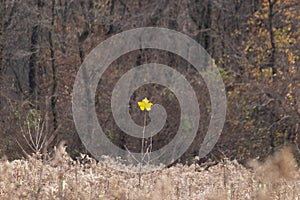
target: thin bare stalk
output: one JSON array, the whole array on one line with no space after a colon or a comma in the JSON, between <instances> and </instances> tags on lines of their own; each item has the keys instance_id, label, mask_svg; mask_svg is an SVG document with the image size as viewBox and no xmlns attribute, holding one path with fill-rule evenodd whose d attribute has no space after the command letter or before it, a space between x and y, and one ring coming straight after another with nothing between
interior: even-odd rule
<instances>
[{"instance_id":1,"label":"thin bare stalk","mask_svg":"<svg viewBox=\"0 0 300 200\"><path fill-rule=\"evenodd\" d=\"M144 145L145 137L144 139L145 135L146 121L146 115L147 117L146 112L144 112L144 123L142 136L142 140L141 155L141 164L143 161L144 156L143 158L144 152Z\"/></svg>"}]
</instances>

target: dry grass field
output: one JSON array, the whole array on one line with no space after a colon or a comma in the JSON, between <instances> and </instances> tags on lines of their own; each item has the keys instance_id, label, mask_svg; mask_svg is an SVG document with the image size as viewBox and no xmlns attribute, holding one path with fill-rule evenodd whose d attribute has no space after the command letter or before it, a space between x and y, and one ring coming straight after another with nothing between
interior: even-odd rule
<instances>
[{"instance_id":1,"label":"dry grass field","mask_svg":"<svg viewBox=\"0 0 300 200\"><path fill-rule=\"evenodd\" d=\"M115 164L111 159L104 162L95 162L93 159L87 158L81 163L71 160L62 147L58 147L56 153L52 159L48 161L43 161L36 156L32 156L22 160L15 160L10 162L2 158L0 165L0 199L110 199L143 199L141 200L153 199L157 200L162 199L168 200L169 199L197 199L217 200L226 199L230 200L241 199L256 199L265 200L269 199L294 200L300 199L300 173L292 154L290 148L286 147L262 163L255 161L248 163L253 168L246 168L235 161L230 161L226 160L209 168L195 164L190 166L184 165L178 165L158 171L142 175L139 183L139 174L121 172L114 170L107 166Z\"/></svg>"}]
</instances>

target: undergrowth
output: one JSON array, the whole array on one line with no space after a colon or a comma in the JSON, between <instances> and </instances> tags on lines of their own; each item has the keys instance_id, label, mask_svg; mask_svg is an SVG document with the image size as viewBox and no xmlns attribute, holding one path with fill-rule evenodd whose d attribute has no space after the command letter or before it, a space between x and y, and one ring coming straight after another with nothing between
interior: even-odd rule
<instances>
[{"instance_id":1,"label":"undergrowth","mask_svg":"<svg viewBox=\"0 0 300 200\"><path fill-rule=\"evenodd\" d=\"M162 199L166 200L171 199L201 199L214 200L257 199L261 200L270 199L286 199L295 200L300 199L300 172L297 168L290 147L285 147L264 162L252 161L248 164L253 168L247 168L241 165L236 160L230 161L226 159L218 164L208 168L203 165L193 164L189 166L180 164L151 173L143 174L139 184L139 177L138 173L126 173L113 170L110 166L118 163L112 159L107 157L106 161L97 162L84 154L80 160L72 160L66 152L64 146L60 146L56 148L55 154L49 159L45 160L41 155L35 154L25 159L15 160L10 162L4 158L0 161L0 199L105 199L109 200L118 199L124 200L129 199L157 200Z\"/></svg>"}]
</instances>

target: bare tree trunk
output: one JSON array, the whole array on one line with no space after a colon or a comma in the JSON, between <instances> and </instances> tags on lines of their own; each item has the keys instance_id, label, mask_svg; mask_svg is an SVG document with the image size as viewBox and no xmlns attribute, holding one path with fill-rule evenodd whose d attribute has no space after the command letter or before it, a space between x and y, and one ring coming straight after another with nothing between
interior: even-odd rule
<instances>
[{"instance_id":1,"label":"bare tree trunk","mask_svg":"<svg viewBox=\"0 0 300 200\"><path fill-rule=\"evenodd\" d=\"M197 41L202 45L207 52L211 55L212 51L212 38L211 34L212 18L212 6L211 1L202 1L194 0L192 4L195 7L191 7L190 10L191 10L190 15L191 19L193 20L197 27L197 29L201 30L196 37ZM210 62L207 59L206 63Z\"/></svg>"},{"instance_id":2,"label":"bare tree trunk","mask_svg":"<svg viewBox=\"0 0 300 200\"><path fill-rule=\"evenodd\" d=\"M82 10L83 15L85 19L85 26L83 31L81 32L83 33L77 32L77 36L79 48L79 54L81 63L83 63L84 59L84 55L83 44L84 42L88 37L90 33L90 28L89 19L87 14L87 10L85 8L85 1L81 1L80 3Z\"/></svg>"},{"instance_id":3,"label":"bare tree trunk","mask_svg":"<svg viewBox=\"0 0 300 200\"><path fill-rule=\"evenodd\" d=\"M63 37L62 35L63 38L61 47L63 55L64 54L66 53L66 48L65 50L66 45L66 41L65 37L66 38L67 22L68 5L68 2L69 1L65 0L64 5L63 13L62 16L63 14L62 19L63 19L62 28L62 33ZM60 4L63 4L61 2L60 0ZM61 6L63 5L59 5Z\"/></svg>"},{"instance_id":4,"label":"bare tree trunk","mask_svg":"<svg viewBox=\"0 0 300 200\"><path fill-rule=\"evenodd\" d=\"M110 12L110 16L113 16L114 12L115 2L115 0L112 0L111 3ZM106 33L108 34L112 34L114 32L114 28L113 23L110 23L108 32Z\"/></svg>"},{"instance_id":5,"label":"bare tree trunk","mask_svg":"<svg viewBox=\"0 0 300 200\"><path fill-rule=\"evenodd\" d=\"M49 32L49 38L51 62L52 74L52 78L53 82L51 96L51 107L53 119L53 127L54 131L56 130L58 126L57 115L56 107L57 99L57 70L55 62L55 51L53 35L54 31L55 15L55 0L52 0L51 15L52 13L51 24L51 29Z\"/></svg>"},{"instance_id":6,"label":"bare tree trunk","mask_svg":"<svg viewBox=\"0 0 300 200\"><path fill-rule=\"evenodd\" d=\"M260 2L256 0L251 0L251 14L253 15L258 9L260 5Z\"/></svg>"},{"instance_id":7,"label":"bare tree trunk","mask_svg":"<svg viewBox=\"0 0 300 200\"><path fill-rule=\"evenodd\" d=\"M4 74L5 57L4 59L5 53L4 55L5 48L5 44L7 28L11 24L16 8L16 2L14 1L12 5L10 11L8 6L7 5L8 2L5 0L1 0L0 3L1 7L0 5L0 87L2 84L2 80L4 75L3 72ZM5 15L8 14L7 16Z\"/></svg>"},{"instance_id":8,"label":"bare tree trunk","mask_svg":"<svg viewBox=\"0 0 300 200\"><path fill-rule=\"evenodd\" d=\"M4 50L4 9L1 7L0 13L0 23L1 21L0 28L0 88L2 85L3 73L4 65L4 61L3 63L4 57L3 59L4 53L3 54ZM5 1L3 1L1 0L1 6L4 6L3 7L6 5L3 5Z\"/></svg>"},{"instance_id":9,"label":"bare tree trunk","mask_svg":"<svg viewBox=\"0 0 300 200\"><path fill-rule=\"evenodd\" d=\"M277 73L277 70L275 66L275 59L276 47L274 39L273 22L274 12L273 7L275 4L277 0L268 0L269 4L269 11L268 18L269 32L271 47L271 54L269 60L268 66L272 68L273 75Z\"/></svg>"},{"instance_id":10,"label":"bare tree trunk","mask_svg":"<svg viewBox=\"0 0 300 200\"><path fill-rule=\"evenodd\" d=\"M37 93L36 80L36 73L37 57L37 53L38 47L37 49L40 26L39 24L40 12L39 14L40 9L42 6L42 0L37 0L37 5L38 9L37 20L36 24L33 26L31 36L31 44L30 49L31 55L29 59L29 70L28 74L29 88L29 94L32 95L33 99L35 98Z\"/></svg>"}]
</instances>

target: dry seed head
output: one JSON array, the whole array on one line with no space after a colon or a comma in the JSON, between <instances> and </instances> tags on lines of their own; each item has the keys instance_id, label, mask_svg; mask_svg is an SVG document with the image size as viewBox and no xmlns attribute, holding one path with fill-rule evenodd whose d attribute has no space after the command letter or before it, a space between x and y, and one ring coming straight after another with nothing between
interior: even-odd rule
<instances>
[{"instance_id":1,"label":"dry seed head","mask_svg":"<svg viewBox=\"0 0 300 200\"><path fill-rule=\"evenodd\" d=\"M253 160L249 162L249 166L253 168L256 174L256 175L262 182L267 183L272 183L280 181L282 179L288 180L292 180L294 177L295 173L297 169L297 165L293 155L291 147L285 145L282 149L277 152L272 156L271 156L263 163L260 162L256 160Z\"/></svg>"},{"instance_id":2,"label":"dry seed head","mask_svg":"<svg viewBox=\"0 0 300 200\"><path fill-rule=\"evenodd\" d=\"M262 191L259 191L256 196L256 199L259 200L271 200L274 198L269 197L271 196Z\"/></svg>"},{"instance_id":3,"label":"dry seed head","mask_svg":"<svg viewBox=\"0 0 300 200\"><path fill-rule=\"evenodd\" d=\"M54 150L55 152L53 160L51 161L51 165L54 166L58 166L56 165L61 164L65 161L65 157L69 155L67 154L66 149L66 145L65 147L66 142L65 141L61 141L58 146L59 147L54 147Z\"/></svg>"}]
</instances>

